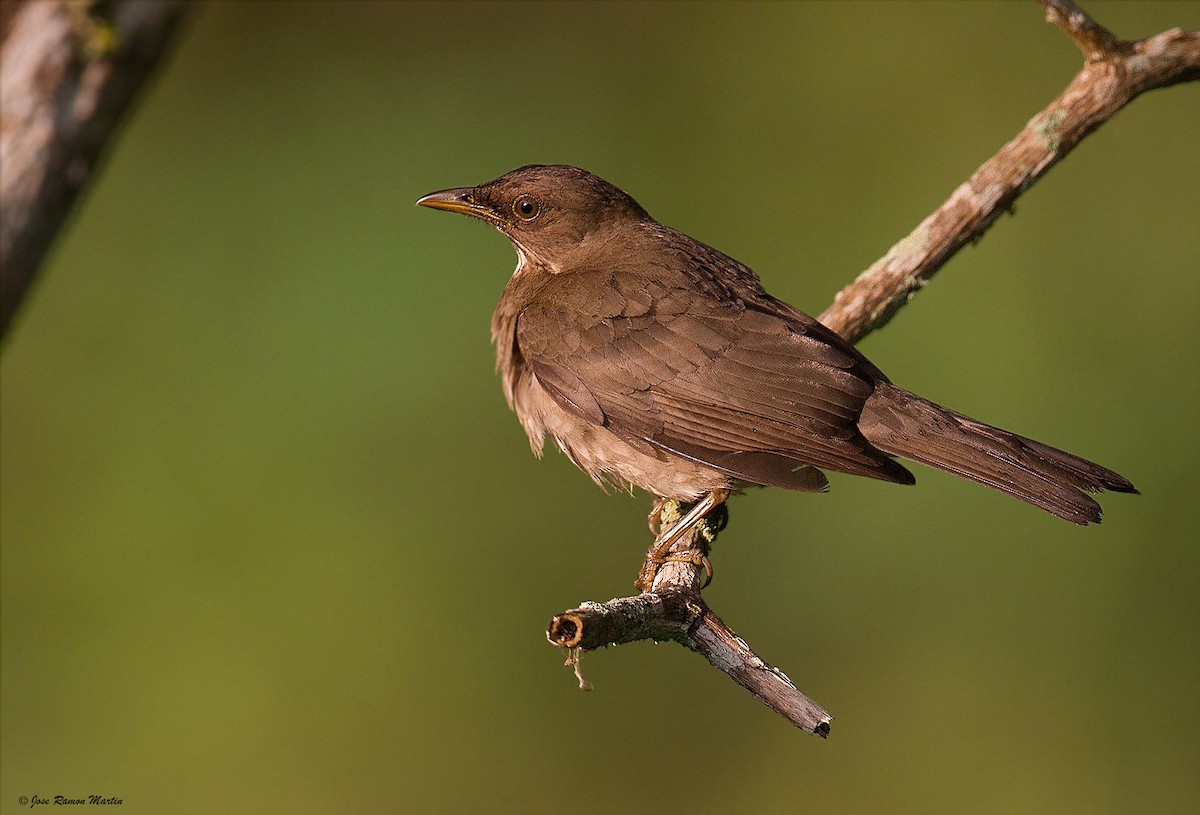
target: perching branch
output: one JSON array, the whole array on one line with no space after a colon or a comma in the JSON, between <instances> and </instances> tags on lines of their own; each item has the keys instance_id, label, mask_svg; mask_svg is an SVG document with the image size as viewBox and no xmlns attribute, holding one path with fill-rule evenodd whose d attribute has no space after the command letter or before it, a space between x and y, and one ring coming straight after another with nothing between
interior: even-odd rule
<instances>
[{"instance_id":1,"label":"perching branch","mask_svg":"<svg viewBox=\"0 0 1200 815\"><path fill-rule=\"evenodd\" d=\"M699 592L663 588L675 581L673 577L663 574L672 564L662 570L654 592L597 603L587 603L556 616L551 622L547 635L551 642L569 649L571 656L567 663L576 665L580 653L600 647L642 640L675 641L698 652L769 707L782 715L799 728L826 737L829 730L830 714L798 690L782 671L767 664L702 601ZM695 580L700 572L697 568L682 568L684 581Z\"/></svg>"},{"instance_id":2,"label":"perching branch","mask_svg":"<svg viewBox=\"0 0 1200 815\"><path fill-rule=\"evenodd\" d=\"M92 174L101 153L128 106L157 65L187 9L186 0L24 0L4 0L0 8L0 192L0 338L4 334L75 199Z\"/></svg>"},{"instance_id":3,"label":"perching branch","mask_svg":"<svg viewBox=\"0 0 1200 815\"><path fill-rule=\"evenodd\" d=\"M1119 40L1069 0L1039 0L1049 21L1063 29L1085 53L1085 64L1066 89L966 181L936 211L840 293L820 320L853 342L885 324L962 246L980 237L1017 198L1088 135L1139 94L1152 89L1200 78L1200 33L1173 29L1137 42ZM801 729L826 737L831 716L801 693L783 673L765 663L706 606L701 596L701 571L715 530L695 528L671 548L672 558L659 569L651 590L638 596L585 604L554 617L546 634L551 642L570 649L569 664L577 664L580 653L602 646L647 639L676 641L700 653L758 699ZM666 502L664 514L679 511L676 502Z\"/></svg>"}]
</instances>

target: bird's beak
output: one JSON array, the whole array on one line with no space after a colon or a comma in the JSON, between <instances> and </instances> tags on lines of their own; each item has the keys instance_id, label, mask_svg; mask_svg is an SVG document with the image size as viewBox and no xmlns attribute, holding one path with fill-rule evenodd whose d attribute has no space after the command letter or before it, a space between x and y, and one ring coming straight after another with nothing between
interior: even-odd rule
<instances>
[{"instance_id":1,"label":"bird's beak","mask_svg":"<svg viewBox=\"0 0 1200 815\"><path fill-rule=\"evenodd\" d=\"M417 200L416 204L442 210L464 214L494 223L499 220L490 208L477 202L475 198L475 192L473 188L454 188L431 193Z\"/></svg>"}]
</instances>

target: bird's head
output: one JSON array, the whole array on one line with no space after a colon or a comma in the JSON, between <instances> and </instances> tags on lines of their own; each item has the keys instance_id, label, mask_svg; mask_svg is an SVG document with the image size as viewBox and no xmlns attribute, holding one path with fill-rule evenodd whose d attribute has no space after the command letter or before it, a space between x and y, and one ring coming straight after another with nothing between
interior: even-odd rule
<instances>
[{"instance_id":1,"label":"bird's head","mask_svg":"<svg viewBox=\"0 0 1200 815\"><path fill-rule=\"evenodd\" d=\"M521 255L552 269L570 261L595 243L606 241L623 232L622 228L652 219L632 197L610 183L584 170L568 165L527 165L476 187L450 189L432 193L419 199L417 204L476 217L495 226L510 239Z\"/></svg>"}]
</instances>

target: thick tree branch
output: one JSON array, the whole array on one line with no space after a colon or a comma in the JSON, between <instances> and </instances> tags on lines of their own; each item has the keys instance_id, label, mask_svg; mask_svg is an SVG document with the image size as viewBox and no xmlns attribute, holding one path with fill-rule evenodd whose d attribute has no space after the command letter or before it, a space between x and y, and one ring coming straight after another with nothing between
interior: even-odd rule
<instances>
[{"instance_id":1,"label":"thick tree branch","mask_svg":"<svg viewBox=\"0 0 1200 815\"><path fill-rule=\"evenodd\" d=\"M1142 92L1200 78L1200 33L1173 29L1137 42L1120 41L1068 0L1038 0L1046 7L1048 20L1065 29L1086 56L1086 64L1057 98L1030 120L1022 131L953 192L947 201L835 297L835 301L818 319L854 343L889 321L962 246L979 238L1024 192L1084 138Z\"/></svg>"},{"instance_id":2,"label":"thick tree branch","mask_svg":"<svg viewBox=\"0 0 1200 815\"><path fill-rule=\"evenodd\" d=\"M0 8L0 158L0 338L5 332L76 197L93 173L98 157L133 98L158 63L187 9L186 0L89 0L80 3L69 0L5 0Z\"/></svg>"},{"instance_id":3,"label":"thick tree branch","mask_svg":"<svg viewBox=\"0 0 1200 815\"><path fill-rule=\"evenodd\" d=\"M1065 90L953 193L944 204L839 294L820 320L854 342L887 322L959 248L980 236L1029 187L1085 137L1143 91L1200 78L1200 33L1174 29L1137 42L1120 41L1069 0L1038 0L1046 9L1047 19L1064 30L1084 52L1086 63ZM670 549L674 556L657 572L651 592L601 603L588 603L554 617L547 633L549 641L572 650L575 663L579 652L643 639L674 640L705 655L709 661L798 728L826 736L831 716L801 693L783 673L765 663L707 607L701 597L701 563L706 564L708 540L695 529Z\"/></svg>"}]
</instances>

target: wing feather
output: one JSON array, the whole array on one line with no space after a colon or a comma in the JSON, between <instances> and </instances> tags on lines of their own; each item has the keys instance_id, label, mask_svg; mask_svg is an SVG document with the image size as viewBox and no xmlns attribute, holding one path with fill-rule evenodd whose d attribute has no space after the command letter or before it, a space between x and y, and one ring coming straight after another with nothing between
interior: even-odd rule
<instances>
[{"instance_id":1,"label":"wing feather","mask_svg":"<svg viewBox=\"0 0 1200 815\"><path fill-rule=\"evenodd\" d=\"M827 481L813 466L895 481L912 482L912 477L901 465L866 441L856 426L864 404L882 375L849 345L805 315L767 297L739 296L724 289L710 272L698 285L695 275L707 272L699 266L678 271L665 267L650 281L598 271L573 271L547 281L538 298L519 314L516 343L541 383L561 407L624 438L719 469L745 481L808 490L825 488Z\"/></svg>"}]
</instances>

